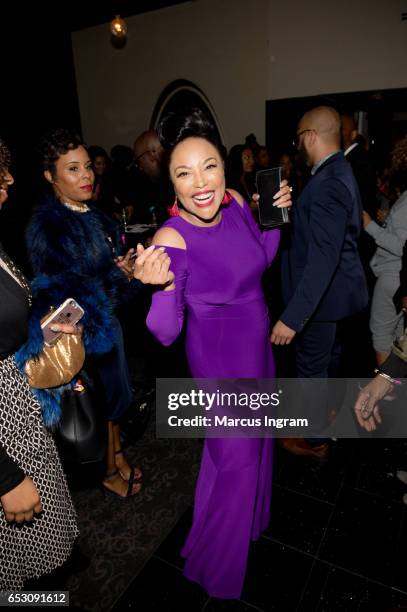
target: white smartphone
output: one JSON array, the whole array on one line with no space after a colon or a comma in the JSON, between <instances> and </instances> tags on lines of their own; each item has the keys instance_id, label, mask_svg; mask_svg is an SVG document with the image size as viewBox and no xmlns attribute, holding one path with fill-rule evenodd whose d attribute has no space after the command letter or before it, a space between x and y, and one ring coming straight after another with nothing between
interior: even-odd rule
<instances>
[{"instance_id":1,"label":"white smartphone","mask_svg":"<svg viewBox=\"0 0 407 612\"><path fill-rule=\"evenodd\" d=\"M44 335L44 343L48 346L52 346L61 336L63 332L55 332L50 329L52 324L66 324L75 325L84 316L84 311L80 305L73 298L68 298L40 324Z\"/></svg>"}]
</instances>

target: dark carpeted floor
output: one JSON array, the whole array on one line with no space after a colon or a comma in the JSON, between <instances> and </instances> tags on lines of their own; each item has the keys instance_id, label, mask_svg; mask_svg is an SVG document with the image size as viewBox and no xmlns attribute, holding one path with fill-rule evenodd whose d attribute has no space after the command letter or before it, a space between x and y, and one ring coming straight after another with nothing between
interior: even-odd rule
<instances>
[{"instance_id":1,"label":"dark carpeted floor","mask_svg":"<svg viewBox=\"0 0 407 612\"><path fill-rule=\"evenodd\" d=\"M195 440L179 440L155 439L155 419L151 419L143 438L127 447L126 454L133 464L142 466L144 474L144 485L141 494L124 500L97 487L98 479L89 472L89 487L83 487L87 472L83 470L80 478L81 488L77 487L78 475L70 479L74 503L77 510L80 530L79 544L82 550L90 559L90 565L87 570L71 576L65 587L70 593L70 603L83 610L109 611L153 554L192 502L195 481L200 459L200 442Z\"/></svg>"}]
</instances>

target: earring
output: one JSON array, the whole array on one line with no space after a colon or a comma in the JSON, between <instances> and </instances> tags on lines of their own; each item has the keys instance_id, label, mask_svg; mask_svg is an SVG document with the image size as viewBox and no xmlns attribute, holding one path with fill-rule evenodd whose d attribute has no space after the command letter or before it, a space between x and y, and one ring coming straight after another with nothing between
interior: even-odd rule
<instances>
[{"instance_id":1,"label":"earring","mask_svg":"<svg viewBox=\"0 0 407 612\"><path fill-rule=\"evenodd\" d=\"M180 216L179 215L179 209L178 204L177 195L175 195L175 199L173 204L167 208L170 217Z\"/></svg>"},{"instance_id":2,"label":"earring","mask_svg":"<svg viewBox=\"0 0 407 612\"><path fill-rule=\"evenodd\" d=\"M233 198L232 197L228 191L225 191L225 193L221 202L222 205L229 205L231 202Z\"/></svg>"}]
</instances>

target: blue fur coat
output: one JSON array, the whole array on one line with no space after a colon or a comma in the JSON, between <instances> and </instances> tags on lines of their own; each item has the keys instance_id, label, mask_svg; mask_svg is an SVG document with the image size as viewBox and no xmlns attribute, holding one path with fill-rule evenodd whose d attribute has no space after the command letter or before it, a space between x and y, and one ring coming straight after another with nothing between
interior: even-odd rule
<instances>
[{"instance_id":1,"label":"blue fur coat","mask_svg":"<svg viewBox=\"0 0 407 612\"><path fill-rule=\"evenodd\" d=\"M129 283L125 275L115 264L114 257L120 254L120 238L117 223L93 207L86 213L73 212L53 197L49 197L35 210L27 231L27 246L34 275L32 284L33 304L29 321L29 340L16 354L17 365L23 370L26 361L40 353L43 346L43 338L40 323L41 318L48 313L52 306L57 307L68 298L74 298L86 312L80 323L84 326L83 340L87 354L110 352L116 341L112 319L115 306L136 294L142 285L137 280ZM52 427L60 417L59 401L65 386L47 390L33 390L42 405L45 424Z\"/></svg>"}]
</instances>

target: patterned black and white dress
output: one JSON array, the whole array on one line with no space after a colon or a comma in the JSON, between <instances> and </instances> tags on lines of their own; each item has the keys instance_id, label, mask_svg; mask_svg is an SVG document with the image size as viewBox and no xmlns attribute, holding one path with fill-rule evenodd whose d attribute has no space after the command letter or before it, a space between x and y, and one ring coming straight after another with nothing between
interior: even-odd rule
<instances>
[{"instance_id":1,"label":"patterned black and white dress","mask_svg":"<svg viewBox=\"0 0 407 612\"><path fill-rule=\"evenodd\" d=\"M0 502L0 590L21 589L25 580L47 574L62 564L69 556L78 533L75 514L66 481L52 436L44 427L40 407L24 377L16 367L13 354L8 354L11 346L16 350L26 334L27 292L18 273L1 259L0 264L0 447L20 470L34 481L40 496L43 512L31 522L20 526L7 522Z\"/></svg>"}]
</instances>

